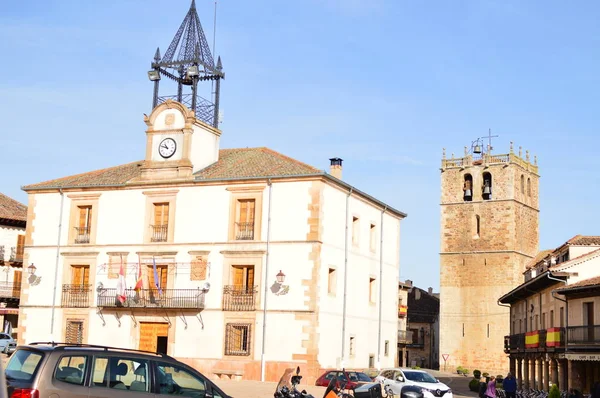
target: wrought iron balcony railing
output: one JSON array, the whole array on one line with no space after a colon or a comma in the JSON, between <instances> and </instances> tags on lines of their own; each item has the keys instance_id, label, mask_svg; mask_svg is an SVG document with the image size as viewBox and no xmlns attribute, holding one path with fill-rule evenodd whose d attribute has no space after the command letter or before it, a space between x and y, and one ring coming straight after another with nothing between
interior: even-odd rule
<instances>
[{"instance_id":1,"label":"wrought iron balcony railing","mask_svg":"<svg viewBox=\"0 0 600 398\"><path fill-rule=\"evenodd\" d=\"M91 285L87 284L65 284L62 288L62 306L72 308L85 308L90 306L90 301Z\"/></svg>"},{"instance_id":2,"label":"wrought iron balcony railing","mask_svg":"<svg viewBox=\"0 0 600 398\"><path fill-rule=\"evenodd\" d=\"M412 343L413 339L413 331L407 330L399 330L398 333L398 343L401 344L407 344Z\"/></svg>"},{"instance_id":3,"label":"wrought iron balcony railing","mask_svg":"<svg viewBox=\"0 0 600 398\"><path fill-rule=\"evenodd\" d=\"M20 283L8 282L0 282L0 297L5 298L18 298L20 297L21 285Z\"/></svg>"},{"instance_id":4,"label":"wrought iron balcony railing","mask_svg":"<svg viewBox=\"0 0 600 398\"><path fill-rule=\"evenodd\" d=\"M256 309L256 302L257 286L252 286L248 287L228 285L223 287L223 311L252 311Z\"/></svg>"},{"instance_id":5,"label":"wrought iron balcony railing","mask_svg":"<svg viewBox=\"0 0 600 398\"><path fill-rule=\"evenodd\" d=\"M151 241L154 242L167 242L168 232L168 224L165 224L161 225L151 225L152 231Z\"/></svg>"},{"instance_id":6,"label":"wrought iron balcony railing","mask_svg":"<svg viewBox=\"0 0 600 398\"><path fill-rule=\"evenodd\" d=\"M505 336L504 350L507 354L512 351L539 350L546 351L549 349L557 349L565 347L565 328L555 327L529 332Z\"/></svg>"},{"instance_id":7,"label":"wrought iron balcony railing","mask_svg":"<svg viewBox=\"0 0 600 398\"><path fill-rule=\"evenodd\" d=\"M253 240L254 238L254 222L237 222L236 225L236 240Z\"/></svg>"},{"instance_id":8,"label":"wrought iron balcony railing","mask_svg":"<svg viewBox=\"0 0 600 398\"><path fill-rule=\"evenodd\" d=\"M24 248L23 246L17 246L15 247L11 247L11 252L9 261L17 263L22 263L23 260Z\"/></svg>"},{"instance_id":9,"label":"wrought iron balcony railing","mask_svg":"<svg viewBox=\"0 0 600 398\"><path fill-rule=\"evenodd\" d=\"M83 244L90 243L90 228L89 226L87 227L74 227L76 232L74 242L78 244Z\"/></svg>"},{"instance_id":10,"label":"wrought iron balcony railing","mask_svg":"<svg viewBox=\"0 0 600 398\"><path fill-rule=\"evenodd\" d=\"M567 329L567 343L570 345L591 345L596 346L600 345L600 325L586 325L584 326L569 326Z\"/></svg>"},{"instance_id":11,"label":"wrought iron balcony railing","mask_svg":"<svg viewBox=\"0 0 600 398\"><path fill-rule=\"evenodd\" d=\"M199 289L164 289L160 290L154 289L143 289L136 291L133 289L126 289L125 294L125 301L121 302L117 296L117 288L102 288L98 290L97 303L98 307L113 308L121 307L126 308L142 308L146 309L150 308L171 309L195 309L199 310L204 308L204 292Z\"/></svg>"}]
</instances>

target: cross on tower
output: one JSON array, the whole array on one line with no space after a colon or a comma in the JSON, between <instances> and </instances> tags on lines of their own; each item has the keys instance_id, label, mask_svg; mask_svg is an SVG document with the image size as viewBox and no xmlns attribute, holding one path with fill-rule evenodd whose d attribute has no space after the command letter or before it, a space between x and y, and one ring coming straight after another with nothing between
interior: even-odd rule
<instances>
[{"instance_id":1,"label":"cross on tower","mask_svg":"<svg viewBox=\"0 0 600 398\"><path fill-rule=\"evenodd\" d=\"M154 82L153 108L169 99L178 101L194 111L196 118L218 129L219 117L220 80L225 78L220 57L218 57L216 66L196 10L195 0L192 0L190 8L169 46L164 56L161 57L160 50L157 48L148 76L150 80ZM162 75L177 83L177 95L159 96L159 84ZM208 96L210 100L198 95L198 85L200 81L215 81L214 93L210 90ZM191 94L183 94L183 86L191 86Z\"/></svg>"}]
</instances>

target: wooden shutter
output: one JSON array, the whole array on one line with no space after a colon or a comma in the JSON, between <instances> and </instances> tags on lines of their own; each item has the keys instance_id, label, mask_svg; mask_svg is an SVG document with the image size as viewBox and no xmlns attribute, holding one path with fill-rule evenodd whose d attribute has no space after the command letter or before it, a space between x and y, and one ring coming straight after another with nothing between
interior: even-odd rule
<instances>
[{"instance_id":1,"label":"wooden shutter","mask_svg":"<svg viewBox=\"0 0 600 398\"><path fill-rule=\"evenodd\" d=\"M168 225L169 211L169 203L156 203L154 206L155 213L154 216L154 220L155 225Z\"/></svg>"},{"instance_id":2,"label":"wooden shutter","mask_svg":"<svg viewBox=\"0 0 600 398\"><path fill-rule=\"evenodd\" d=\"M248 222L251 223L254 221L255 203L255 199L246 199L238 201L240 205L239 208L239 222L244 223Z\"/></svg>"},{"instance_id":3,"label":"wooden shutter","mask_svg":"<svg viewBox=\"0 0 600 398\"><path fill-rule=\"evenodd\" d=\"M12 296L15 297L19 297L20 295L20 291L22 280L22 271L20 270L16 270L16 268L13 274L13 289Z\"/></svg>"},{"instance_id":4,"label":"wooden shutter","mask_svg":"<svg viewBox=\"0 0 600 398\"><path fill-rule=\"evenodd\" d=\"M79 209L79 227L83 229L85 228L89 228L91 225L91 220L92 210L91 206L80 206Z\"/></svg>"},{"instance_id":5,"label":"wooden shutter","mask_svg":"<svg viewBox=\"0 0 600 398\"><path fill-rule=\"evenodd\" d=\"M83 344L83 322L78 320L68 320L67 322L65 339L67 343L74 344Z\"/></svg>"},{"instance_id":6,"label":"wooden shutter","mask_svg":"<svg viewBox=\"0 0 600 398\"><path fill-rule=\"evenodd\" d=\"M156 265L158 277L160 281L160 286L161 290L167 289L167 281L168 267L165 265ZM156 288L154 274L153 266L149 264L148 269L148 276L149 288L153 290L157 290Z\"/></svg>"},{"instance_id":7,"label":"wooden shutter","mask_svg":"<svg viewBox=\"0 0 600 398\"><path fill-rule=\"evenodd\" d=\"M82 267L78 266L72 266L71 269L72 272L72 276L71 281L72 285L78 285L82 284Z\"/></svg>"},{"instance_id":8,"label":"wooden shutter","mask_svg":"<svg viewBox=\"0 0 600 398\"><path fill-rule=\"evenodd\" d=\"M18 235L17 240L17 250L16 248L17 253L16 254L20 256L22 256L24 252L25 235Z\"/></svg>"},{"instance_id":9,"label":"wooden shutter","mask_svg":"<svg viewBox=\"0 0 600 398\"><path fill-rule=\"evenodd\" d=\"M82 266L82 284L85 285L89 285L89 273L90 269L89 266Z\"/></svg>"},{"instance_id":10,"label":"wooden shutter","mask_svg":"<svg viewBox=\"0 0 600 398\"><path fill-rule=\"evenodd\" d=\"M233 270L233 285L236 287L242 288L244 285L244 269L241 267L234 267Z\"/></svg>"},{"instance_id":11,"label":"wooden shutter","mask_svg":"<svg viewBox=\"0 0 600 398\"><path fill-rule=\"evenodd\" d=\"M252 266L246 267L246 269L247 274L246 277L246 287L249 288L253 288L254 284L254 267Z\"/></svg>"}]
</instances>

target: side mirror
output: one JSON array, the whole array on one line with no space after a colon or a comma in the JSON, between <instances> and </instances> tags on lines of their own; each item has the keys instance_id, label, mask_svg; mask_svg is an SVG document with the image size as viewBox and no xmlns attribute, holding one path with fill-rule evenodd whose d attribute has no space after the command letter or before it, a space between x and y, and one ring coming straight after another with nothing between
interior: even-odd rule
<instances>
[{"instance_id":1,"label":"side mirror","mask_svg":"<svg viewBox=\"0 0 600 398\"><path fill-rule=\"evenodd\" d=\"M398 376L396 379L396 381L401 382L405 381L403 380L405 379L401 376Z\"/></svg>"}]
</instances>

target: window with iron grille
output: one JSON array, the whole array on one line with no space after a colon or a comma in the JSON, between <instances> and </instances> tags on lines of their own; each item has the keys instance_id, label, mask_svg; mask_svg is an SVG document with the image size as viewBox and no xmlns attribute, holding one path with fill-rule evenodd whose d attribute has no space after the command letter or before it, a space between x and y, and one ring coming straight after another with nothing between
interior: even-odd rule
<instances>
[{"instance_id":1,"label":"window with iron grille","mask_svg":"<svg viewBox=\"0 0 600 398\"><path fill-rule=\"evenodd\" d=\"M225 355L246 356L250 356L251 332L251 324L226 323L225 350Z\"/></svg>"},{"instance_id":2,"label":"window with iron grille","mask_svg":"<svg viewBox=\"0 0 600 398\"><path fill-rule=\"evenodd\" d=\"M83 321L75 320L68 320L67 323L66 330L65 339L67 343L74 344L83 344Z\"/></svg>"}]
</instances>

